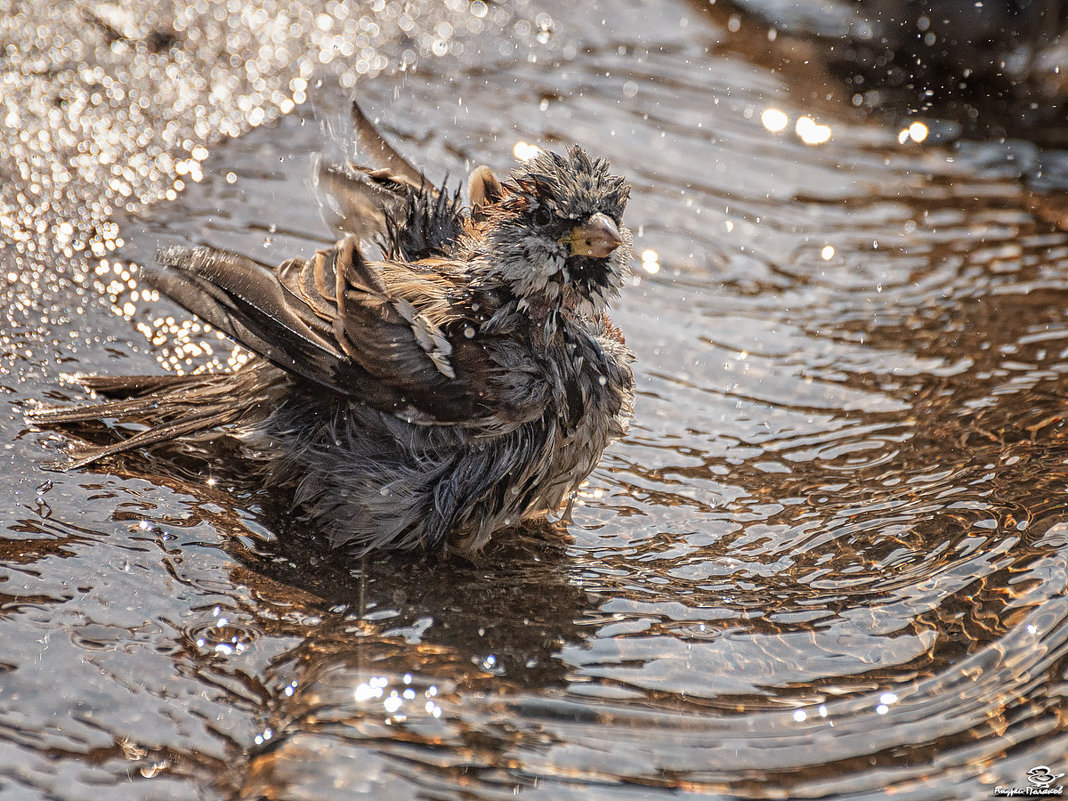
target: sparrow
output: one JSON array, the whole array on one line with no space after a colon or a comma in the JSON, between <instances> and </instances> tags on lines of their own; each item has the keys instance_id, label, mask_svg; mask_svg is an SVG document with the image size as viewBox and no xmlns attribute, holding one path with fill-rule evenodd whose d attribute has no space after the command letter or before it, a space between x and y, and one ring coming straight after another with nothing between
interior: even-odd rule
<instances>
[{"instance_id":1,"label":"sparrow","mask_svg":"<svg viewBox=\"0 0 1068 801\"><path fill-rule=\"evenodd\" d=\"M289 259L275 268L238 254L204 246L163 248L140 275L148 283L255 355L235 371L182 375L81 377L82 385L112 400L84 406L31 409L26 420L45 427L109 421L141 427L118 442L79 450L60 469L75 469L114 454L182 438L219 434L236 437L254 454L267 486L289 488L295 514L324 533L330 545L358 554L390 549L475 555L496 533L529 519L569 514L576 490L596 466L605 448L625 434L633 409L632 354L605 311L628 278L632 236L621 221L631 188L603 159L591 158L577 145L562 153L542 152L500 179L485 165L469 175L466 207L459 191L433 185L390 146L356 104L352 113L359 142L378 166L319 164L318 172L340 240L307 259Z\"/></svg>"}]
</instances>

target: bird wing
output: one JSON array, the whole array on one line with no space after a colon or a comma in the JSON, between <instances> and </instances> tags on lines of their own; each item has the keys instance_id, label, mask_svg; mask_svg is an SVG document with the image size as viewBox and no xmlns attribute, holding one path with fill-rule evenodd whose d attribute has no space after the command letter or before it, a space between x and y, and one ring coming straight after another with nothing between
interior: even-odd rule
<instances>
[{"instance_id":1,"label":"bird wing","mask_svg":"<svg viewBox=\"0 0 1068 801\"><path fill-rule=\"evenodd\" d=\"M428 183L422 173L413 166L387 142L355 100L351 107L351 115L359 149L366 151L374 162L382 165L397 183L406 183L415 189Z\"/></svg>"},{"instance_id":2,"label":"bird wing","mask_svg":"<svg viewBox=\"0 0 1068 801\"><path fill-rule=\"evenodd\" d=\"M436 187L389 144L355 101L352 105L352 117L359 153L374 167L353 163L339 164L321 160L317 166L317 183L325 190L324 211L327 223L342 234L353 234L361 240L380 243L388 258L413 262L428 258L452 255L463 233L470 228L473 219L482 220L484 209L501 199L501 186L489 168L483 165L474 169L467 182L472 212L464 208L459 188L450 192L446 184Z\"/></svg>"},{"instance_id":3,"label":"bird wing","mask_svg":"<svg viewBox=\"0 0 1068 801\"><path fill-rule=\"evenodd\" d=\"M545 408L537 366L527 352L502 336L478 336L449 298L467 283L462 268L444 260L428 263L369 262L361 256L356 238L349 235L334 247L317 252L311 260L289 260L275 270L242 256L205 247L164 249L157 255L161 266L143 270L146 280L196 315L296 377L417 423L506 426L537 415Z\"/></svg>"},{"instance_id":4,"label":"bird wing","mask_svg":"<svg viewBox=\"0 0 1068 801\"><path fill-rule=\"evenodd\" d=\"M370 166L353 163L342 164L320 161L317 166L317 182L326 191L324 212L328 223L342 234L352 234L363 240L380 240L391 257L412 261L447 252L438 245L454 242L462 231L465 218L458 191L451 196L443 187L439 190L389 144L354 100L351 109L358 153Z\"/></svg>"},{"instance_id":5,"label":"bird wing","mask_svg":"<svg viewBox=\"0 0 1068 801\"><path fill-rule=\"evenodd\" d=\"M342 164L319 160L316 166L316 182L325 192L320 195L322 214L327 224L342 235L351 234L368 241L386 235L387 219L402 214L409 193L419 191L383 173L350 163Z\"/></svg>"}]
</instances>

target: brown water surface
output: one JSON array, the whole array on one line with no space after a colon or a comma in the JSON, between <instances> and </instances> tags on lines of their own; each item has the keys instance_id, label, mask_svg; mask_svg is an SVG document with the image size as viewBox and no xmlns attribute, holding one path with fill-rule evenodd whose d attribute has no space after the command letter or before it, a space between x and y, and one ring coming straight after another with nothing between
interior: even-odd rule
<instances>
[{"instance_id":1,"label":"brown water surface","mask_svg":"<svg viewBox=\"0 0 1068 801\"><path fill-rule=\"evenodd\" d=\"M1068 773L1068 437L1062 417L1068 385L1068 235L1059 226L1068 160L1023 140L961 140L946 123L902 133L915 118L865 117L834 77L750 20L683 2L428 4L405 17L386 3L284 11L270 3L177 5L150 15L72 18L36 9L37 40L9 24L0 163L0 297L11 324L0 337L0 459L0 798L481 799L828 798L979 799L1021 785L1036 764ZM27 401L82 398L60 372L136 372L226 365L240 354L138 285L128 269L168 241L214 244L268 261L308 254L329 240L311 179L313 155L348 153L346 106L355 76L359 97L403 151L438 180L484 162L508 170L517 141L558 148L576 141L608 158L634 185L628 213L639 261L614 317L637 356L637 416L626 440L612 447L582 492L566 542L539 543L530 534L489 552L481 564L426 564L390 558L348 564L307 541L217 454L191 446L65 475L40 470L67 441L20 422Z\"/></svg>"}]
</instances>

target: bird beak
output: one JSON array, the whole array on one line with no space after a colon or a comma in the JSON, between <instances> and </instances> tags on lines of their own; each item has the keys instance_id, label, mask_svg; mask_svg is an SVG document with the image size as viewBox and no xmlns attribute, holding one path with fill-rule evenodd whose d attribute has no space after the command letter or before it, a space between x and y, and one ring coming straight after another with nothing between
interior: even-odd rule
<instances>
[{"instance_id":1,"label":"bird beak","mask_svg":"<svg viewBox=\"0 0 1068 801\"><path fill-rule=\"evenodd\" d=\"M585 222L572 228L564 237L560 239L560 243L568 245L572 254L582 256L591 256L595 258L603 258L609 256L622 242L620 231L614 221L603 213L596 213Z\"/></svg>"}]
</instances>

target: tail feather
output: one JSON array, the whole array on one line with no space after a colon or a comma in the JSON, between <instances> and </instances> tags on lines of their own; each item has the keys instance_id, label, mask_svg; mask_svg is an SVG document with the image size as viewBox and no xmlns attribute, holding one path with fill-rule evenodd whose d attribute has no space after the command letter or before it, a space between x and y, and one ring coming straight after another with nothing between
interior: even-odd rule
<instances>
[{"instance_id":1,"label":"tail feather","mask_svg":"<svg viewBox=\"0 0 1068 801\"><path fill-rule=\"evenodd\" d=\"M42 406L26 410L24 416L28 423L53 426L86 422L97 422L112 418L128 421L160 411L162 392L204 383L205 375L188 375L98 376L76 376L75 381L85 388L116 400L73 406Z\"/></svg>"},{"instance_id":2,"label":"tail feather","mask_svg":"<svg viewBox=\"0 0 1068 801\"><path fill-rule=\"evenodd\" d=\"M48 465L51 469L65 471L81 468L108 456L138 448L145 447L233 422L239 416L239 412L217 408L208 412L182 418L172 423L153 427L137 433L118 442L103 446L77 449L69 460L57 460Z\"/></svg>"},{"instance_id":3,"label":"tail feather","mask_svg":"<svg viewBox=\"0 0 1068 801\"><path fill-rule=\"evenodd\" d=\"M133 396L92 404L69 407L42 407L25 411L25 420L31 424L52 427L116 420L123 424L136 423L147 427L116 442L98 446L89 445L76 447L69 458L50 463L49 469L64 471L79 468L111 455L238 423L253 424L266 418L277 406L287 389L288 383L281 371L267 362L256 360L238 372L184 376L140 376L129 379L106 377L89 377L78 380L90 388L128 392ZM134 388L143 388L143 394L134 394Z\"/></svg>"},{"instance_id":4,"label":"tail feather","mask_svg":"<svg viewBox=\"0 0 1068 801\"><path fill-rule=\"evenodd\" d=\"M159 399L154 397L132 399L126 398L101 403L70 407L43 407L31 409L25 412L24 416L27 422L52 426L88 422L97 422L112 418L128 421L135 420L138 416L159 409Z\"/></svg>"},{"instance_id":5,"label":"tail feather","mask_svg":"<svg viewBox=\"0 0 1068 801\"><path fill-rule=\"evenodd\" d=\"M166 374L162 375L116 376L95 375L77 376L77 383L90 390L106 397L124 398L145 393L193 385L203 380L203 375L193 374L185 375Z\"/></svg>"}]
</instances>

